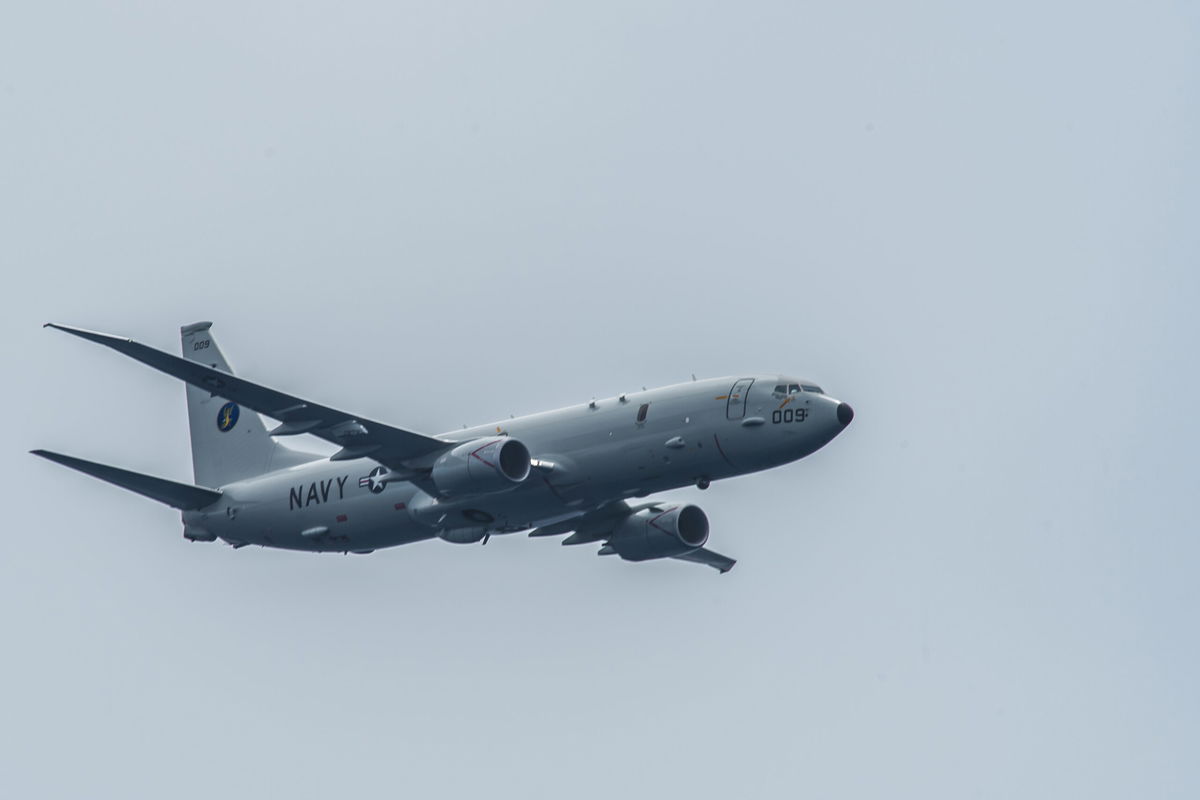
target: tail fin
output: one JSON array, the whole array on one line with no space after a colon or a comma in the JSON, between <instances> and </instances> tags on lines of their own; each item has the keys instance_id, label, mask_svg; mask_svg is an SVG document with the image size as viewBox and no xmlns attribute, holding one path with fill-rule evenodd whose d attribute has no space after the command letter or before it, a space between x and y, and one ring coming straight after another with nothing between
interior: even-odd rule
<instances>
[{"instance_id":1,"label":"tail fin","mask_svg":"<svg viewBox=\"0 0 1200 800\"><path fill-rule=\"evenodd\" d=\"M205 486L218 486L320 458L288 448L269 436L261 419L257 413L189 384L186 389L195 482ZM181 327L183 357L231 374L232 370L211 334L211 322L201 322Z\"/></svg>"}]
</instances>

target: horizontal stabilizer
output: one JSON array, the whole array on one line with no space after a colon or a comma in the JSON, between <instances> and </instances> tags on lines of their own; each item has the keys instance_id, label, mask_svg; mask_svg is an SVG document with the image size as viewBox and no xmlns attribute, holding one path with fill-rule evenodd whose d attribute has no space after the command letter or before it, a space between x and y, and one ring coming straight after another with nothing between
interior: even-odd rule
<instances>
[{"instance_id":1,"label":"horizontal stabilizer","mask_svg":"<svg viewBox=\"0 0 1200 800\"><path fill-rule=\"evenodd\" d=\"M194 510L210 505L221 498L220 491L150 476L41 449L31 451L31 453L79 471L181 510Z\"/></svg>"},{"instance_id":2,"label":"horizontal stabilizer","mask_svg":"<svg viewBox=\"0 0 1200 800\"><path fill-rule=\"evenodd\" d=\"M101 344L205 391L283 422L273 433L278 436L306 432L344 448L334 458L347 459L367 456L394 469L407 469L411 460L445 451L455 443L388 425L296 397L244 379L198 362L172 355L129 339L48 322L46 326Z\"/></svg>"},{"instance_id":3,"label":"horizontal stabilizer","mask_svg":"<svg viewBox=\"0 0 1200 800\"><path fill-rule=\"evenodd\" d=\"M736 564L736 560L730 558L714 552L705 548L701 548L673 557L677 559L707 565L716 569L722 574L729 571Z\"/></svg>"}]
</instances>

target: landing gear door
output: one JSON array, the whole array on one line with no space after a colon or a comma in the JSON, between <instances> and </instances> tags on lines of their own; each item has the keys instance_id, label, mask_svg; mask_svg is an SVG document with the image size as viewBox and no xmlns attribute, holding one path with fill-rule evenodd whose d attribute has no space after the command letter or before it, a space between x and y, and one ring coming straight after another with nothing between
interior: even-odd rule
<instances>
[{"instance_id":1,"label":"landing gear door","mask_svg":"<svg viewBox=\"0 0 1200 800\"><path fill-rule=\"evenodd\" d=\"M737 381L730 390L727 401L727 418L733 420L742 419L745 415L746 407L749 391L754 379L746 378Z\"/></svg>"}]
</instances>

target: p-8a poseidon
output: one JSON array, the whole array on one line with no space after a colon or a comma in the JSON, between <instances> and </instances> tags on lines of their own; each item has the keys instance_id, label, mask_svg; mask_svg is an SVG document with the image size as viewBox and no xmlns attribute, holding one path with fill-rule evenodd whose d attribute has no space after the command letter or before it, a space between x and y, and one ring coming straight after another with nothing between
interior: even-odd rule
<instances>
[{"instance_id":1,"label":"p-8a poseidon","mask_svg":"<svg viewBox=\"0 0 1200 800\"><path fill-rule=\"evenodd\" d=\"M124 338L56 324L47 325L115 350L186 383L195 485L171 481L44 450L33 453L182 510L185 539L322 552L358 553L435 538L455 543L486 543L490 535L528 531L530 536L567 535L562 544L602 543L598 553L635 562L672 557L729 571L735 560L706 549L709 521L697 505L642 500L654 493L763 470L803 458L827 444L853 420L853 410L806 380L770 375L708 379L634 393L435 436L416 433L296 397L235 376L212 336L210 322L182 327L182 358ZM280 436L314 435L341 448L328 457L284 446ZM258 414L280 422L269 431Z\"/></svg>"}]
</instances>

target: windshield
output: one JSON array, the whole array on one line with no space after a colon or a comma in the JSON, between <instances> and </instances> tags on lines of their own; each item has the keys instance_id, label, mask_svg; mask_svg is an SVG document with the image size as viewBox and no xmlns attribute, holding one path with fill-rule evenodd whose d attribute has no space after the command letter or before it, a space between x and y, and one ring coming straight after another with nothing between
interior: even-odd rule
<instances>
[{"instance_id":1,"label":"windshield","mask_svg":"<svg viewBox=\"0 0 1200 800\"><path fill-rule=\"evenodd\" d=\"M823 394L823 390L818 385L810 383L791 383L789 384L779 384L774 387L773 392L779 395L788 395L798 393L802 391L814 393Z\"/></svg>"}]
</instances>

